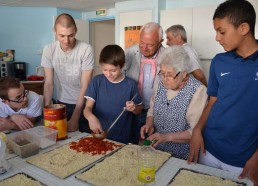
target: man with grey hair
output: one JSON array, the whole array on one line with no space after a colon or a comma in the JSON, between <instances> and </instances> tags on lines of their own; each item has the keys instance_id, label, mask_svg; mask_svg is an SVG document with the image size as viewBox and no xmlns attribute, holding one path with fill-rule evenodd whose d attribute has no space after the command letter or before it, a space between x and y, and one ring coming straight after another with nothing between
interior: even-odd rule
<instances>
[{"instance_id":1,"label":"man with grey hair","mask_svg":"<svg viewBox=\"0 0 258 186\"><path fill-rule=\"evenodd\" d=\"M207 93L206 95L207 88L198 80L188 73L189 56L182 46L172 46L165 49L160 56L159 61L160 70L158 74L160 78L159 84L155 86L153 95L150 102L150 108L147 115L146 124L141 129L141 137L144 137L146 132L149 135L148 140L155 141L153 145L157 149L171 153L175 158L187 159L189 154L189 141L191 137L192 131L199 119L206 104L207 98Z\"/></svg>"},{"instance_id":2,"label":"man with grey hair","mask_svg":"<svg viewBox=\"0 0 258 186\"><path fill-rule=\"evenodd\" d=\"M194 77L199 80L206 86L207 86L207 81L205 76L202 70L201 71L200 61L197 53L194 48L187 43L187 38L185 28L181 25L173 25L166 30L166 36L167 40L166 44L169 46L176 45L181 45L187 51L190 58L189 65L189 70L188 72L193 74Z\"/></svg>"},{"instance_id":3,"label":"man with grey hair","mask_svg":"<svg viewBox=\"0 0 258 186\"><path fill-rule=\"evenodd\" d=\"M127 76L137 81L138 85L139 91L143 99L143 107L142 114L135 117L132 130L131 137L132 137L131 142L137 144L140 138L140 129L143 124L145 124L147 112L149 108L150 99L153 94L153 86L154 86L157 73L157 69L158 65L157 59L160 54L164 48L162 45L163 37L163 30L161 26L157 23L153 22L149 22L143 26L140 33L140 37L139 44L134 45L130 47L125 50L126 60L125 67L124 69Z\"/></svg>"}]
</instances>

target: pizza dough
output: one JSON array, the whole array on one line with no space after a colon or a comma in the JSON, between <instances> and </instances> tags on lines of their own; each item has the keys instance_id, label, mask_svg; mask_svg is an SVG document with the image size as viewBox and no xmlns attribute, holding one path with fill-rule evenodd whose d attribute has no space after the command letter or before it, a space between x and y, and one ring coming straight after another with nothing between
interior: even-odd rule
<instances>
[{"instance_id":1,"label":"pizza dough","mask_svg":"<svg viewBox=\"0 0 258 186\"><path fill-rule=\"evenodd\" d=\"M115 186L119 186L134 185L132 186L144 185L137 180L138 170L138 157L137 153L140 146L134 145L127 145L112 155L106 158L101 162L97 164L88 170L76 176L79 179L87 182L94 185L101 186L105 186L110 185ZM161 167L164 163L164 162L172 155L166 152L157 151L156 170Z\"/></svg>"},{"instance_id":2,"label":"pizza dough","mask_svg":"<svg viewBox=\"0 0 258 186\"><path fill-rule=\"evenodd\" d=\"M190 186L188 185L195 186L208 186L206 185L213 186L240 186L241 184L234 182L230 180L223 179L215 176L206 175L198 173L196 173L192 171L185 170L181 170L175 177L171 184L168 185L171 186Z\"/></svg>"},{"instance_id":3,"label":"pizza dough","mask_svg":"<svg viewBox=\"0 0 258 186\"><path fill-rule=\"evenodd\" d=\"M0 182L0 186L19 186L17 185L22 186L41 186L42 184L38 181L34 180L31 178L30 178L24 174L20 173L18 174L17 174L11 177L5 179L1 181Z\"/></svg>"},{"instance_id":4,"label":"pizza dough","mask_svg":"<svg viewBox=\"0 0 258 186\"><path fill-rule=\"evenodd\" d=\"M69 144L53 150L46 153L40 154L33 157L26 161L61 178L64 178L72 174L89 165L95 161L103 157L114 150L118 149L121 145L122 144L114 143L112 142L114 146L113 150L106 151L99 154L90 152L80 151L73 149L74 145L75 141ZM84 146L88 148L89 149L94 149L93 146L98 146L98 145L91 143L84 143ZM106 144L108 144L112 143L110 141L106 140L100 141L99 139L99 143ZM92 137L88 137L80 139L75 143L79 144L81 140L88 139L92 140Z\"/></svg>"}]
</instances>

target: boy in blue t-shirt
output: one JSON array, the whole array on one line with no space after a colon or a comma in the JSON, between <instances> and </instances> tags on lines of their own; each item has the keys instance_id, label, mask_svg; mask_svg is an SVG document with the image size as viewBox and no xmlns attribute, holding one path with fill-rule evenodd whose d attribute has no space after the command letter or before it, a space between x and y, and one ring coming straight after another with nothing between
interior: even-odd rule
<instances>
[{"instance_id":1,"label":"boy in blue t-shirt","mask_svg":"<svg viewBox=\"0 0 258 186\"><path fill-rule=\"evenodd\" d=\"M218 6L213 17L213 22L216 33L216 39L227 52L216 55L212 61L210 69L210 74L207 92L210 98L209 102L204 110L202 115L198 123L193 130L192 137L190 144L190 153L188 162L197 162L199 150L201 150L199 162L207 165L240 174L239 178L243 178L247 176L253 181L255 185L258 185L258 95L258 44L254 36L256 14L252 5L247 0L228 0Z\"/></svg>"},{"instance_id":2,"label":"boy in blue t-shirt","mask_svg":"<svg viewBox=\"0 0 258 186\"><path fill-rule=\"evenodd\" d=\"M107 138L113 140L124 143L128 143L130 138L130 133L132 125L132 118L133 114L140 114L142 109L142 100L140 96L139 96L137 84L134 80L124 76L121 69L124 67L125 61L125 55L123 50L120 46L116 45L108 45L103 48L100 54L100 64L103 74L95 76L92 80L89 86L85 96L87 100L84 111L84 116L89 122L90 129L97 134L107 130L111 124L112 124L122 111L126 107L127 112L124 112L122 116L113 127L109 132ZM134 94L136 96L133 101Z\"/></svg>"}]
</instances>

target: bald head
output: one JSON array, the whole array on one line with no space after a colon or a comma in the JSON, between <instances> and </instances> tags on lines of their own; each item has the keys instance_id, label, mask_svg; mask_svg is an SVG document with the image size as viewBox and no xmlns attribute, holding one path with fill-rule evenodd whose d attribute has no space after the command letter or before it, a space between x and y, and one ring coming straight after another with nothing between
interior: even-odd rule
<instances>
[{"instance_id":1,"label":"bald head","mask_svg":"<svg viewBox=\"0 0 258 186\"><path fill-rule=\"evenodd\" d=\"M75 36L77 32L77 29L76 24L72 16L64 13L58 16L55 22L54 32L55 32L57 40L60 42L60 47L61 45L62 50L66 52L71 50L75 47L76 43L76 39Z\"/></svg>"},{"instance_id":2,"label":"bald head","mask_svg":"<svg viewBox=\"0 0 258 186\"><path fill-rule=\"evenodd\" d=\"M62 27L67 28L75 27L76 31L77 29L75 21L71 15L65 13L61 14L56 18L55 23L55 30L57 25L61 25Z\"/></svg>"}]
</instances>

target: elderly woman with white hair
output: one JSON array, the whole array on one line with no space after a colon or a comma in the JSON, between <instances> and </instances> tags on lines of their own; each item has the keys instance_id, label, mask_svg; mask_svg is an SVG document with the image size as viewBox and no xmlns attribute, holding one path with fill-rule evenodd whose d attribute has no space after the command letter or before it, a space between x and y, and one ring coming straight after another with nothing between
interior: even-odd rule
<instances>
[{"instance_id":1,"label":"elderly woman with white hair","mask_svg":"<svg viewBox=\"0 0 258 186\"><path fill-rule=\"evenodd\" d=\"M207 102L206 88L203 84L188 73L188 65L189 57L186 51L180 46L171 46L164 50L159 59L160 63L159 64L160 70L158 74L160 78L159 84L154 88L155 92L150 102L150 108L147 114L146 124L141 129L141 136L143 139L146 133L149 135L148 140L153 141L153 146L160 150L170 152L174 158L175 157L182 159L187 159L189 154L189 141L191 137L192 130L197 123Z\"/></svg>"}]
</instances>

